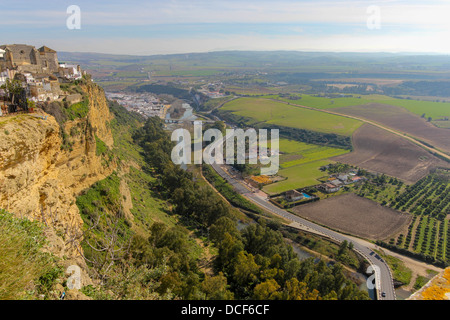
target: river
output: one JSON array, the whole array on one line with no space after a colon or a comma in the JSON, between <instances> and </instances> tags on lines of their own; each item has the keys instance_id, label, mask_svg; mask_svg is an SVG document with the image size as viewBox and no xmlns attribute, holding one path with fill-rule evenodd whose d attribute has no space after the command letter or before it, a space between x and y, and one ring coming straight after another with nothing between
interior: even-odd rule
<instances>
[{"instance_id":1,"label":"river","mask_svg":"<svg viewBox=\"0 0 450 320\"><path fill-rule=\"evenodd\" d=\"M194 111L192 107L187 103L183 103L182 106L185 110L182 117L178 119L173 119L176 120L196 120L197 118L197 116L193 113ZM168 114L167 112L165 120L170 120L172 119L169 113Z\"/></svg>"}]
</instances>

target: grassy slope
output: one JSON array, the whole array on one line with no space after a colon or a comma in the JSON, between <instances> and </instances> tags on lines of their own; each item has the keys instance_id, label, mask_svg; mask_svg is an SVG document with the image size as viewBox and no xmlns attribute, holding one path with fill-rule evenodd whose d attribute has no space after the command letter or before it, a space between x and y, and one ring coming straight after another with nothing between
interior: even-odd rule
<instances>
[{"instance_id":1,"label":"grassy slope","mask_svg":"<svg viewBox=\"0 0 450 320\"><path fill-rule=\"evenodd\" d=\"M123 109L119 108L115 114L116 118L112 121L111 126L114 139L114 153L118 156L121 161L123 172L122 178L125 180L131 193L131 198L133 206L130 210L134 217L134 222L146 229L152 222L156 221L163 222L171 227L175 224L175 220L166 213L167 208L164 202L158 199L156 195L151 191L150 186L155 179L141 168L145 166L145 162L142 155L142 148L133 142L132 133L141 124L132 119L126 117L127 113L123 113ZM123 119L118 118L117 114L121 115Z\"/></svg>"},{"instance_id":2,"label":"grassy slope","mask_svg":"<svg viewBox=\"0 0 450 320\"><path fill-rule=\"evenodd\" d=\"M56 298L54 293L50 292L55 282L56 278L62 278L63 270L56 265L56 260L50 253L44 253L41 249L45 244L45 237L43 231L44 226L37 222L32 222L25 218L21 220L1 209L0 211L0 300L36 299L39 295L43 294L45 299Z\"/></svg>"},{"instance_id":3,"label":"grassy slope","mask_svg":"<svg viewBox=\"0 0 450 320\"><path fill-rule=\"evenodd\" d=\"M121 162L121 166L120 178L124 179L130 191L133 206L130 210L134 217L135 226L139 227L139 232L144 232L155 221L162 222L170 226L176 225L175 218L167 214L167 206L164 201L160 200L151 188L151 184L156 180L149 173L142 169L145 165L141 147L133 143L132 132L142 124L128 114L123 108L113 105L112 110L116 118L111 122L111 126L114 140L114 152L119 158Z\"/></svg>"}]
</instances>

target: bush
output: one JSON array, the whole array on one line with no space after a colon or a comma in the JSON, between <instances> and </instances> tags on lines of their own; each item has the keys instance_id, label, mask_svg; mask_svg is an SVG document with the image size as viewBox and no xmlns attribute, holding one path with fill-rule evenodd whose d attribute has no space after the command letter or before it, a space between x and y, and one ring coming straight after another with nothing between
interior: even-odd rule
<instances>
[{"instance_id":1,"label":"bush","mask_svg":"<svg viewBox=\"0 0 450 320\"><path fill-rule=\"evenodd\" d=\"M65 112L66 117L70 120L74 120L78 118L82 118L86 117L89 111L89 102L87 98L86 97L83 101L73 104L64 110Z\"/></svg>"},{"instance_id":2,"label":"bush","mask_svg":"<svg viewBox=\"0 0 450 320\"><path fill-rule=\"evenodd\" d=\"M103 155L107 153L108 149L107 145L96 135L95 134L96 144L96 155L98 156Z\"/></svg>"}]
</instances>

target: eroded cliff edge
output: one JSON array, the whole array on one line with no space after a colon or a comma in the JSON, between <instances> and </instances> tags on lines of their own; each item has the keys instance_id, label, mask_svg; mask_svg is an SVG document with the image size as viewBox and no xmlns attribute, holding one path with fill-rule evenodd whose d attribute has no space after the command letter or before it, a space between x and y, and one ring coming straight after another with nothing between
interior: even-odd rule
<instances>
[{"instance_id":1,"label":"eroded cliff edge","mask_svg":"<svg viewBox=\"0 0 450 320\"><path fill-rule=\"evenodd\" d=\"M56 121L55 117L41 110L28 114L15 114L0 118L0 207L20 217L26 217L44 222L53 231L49 238L52 253L60 257L76 258L80 254L74 242L70 243L71 236L80 232L83 224L76 202L77 195L83 190L112 173L117 165L113 158L106 156L104 152L99 151L99 147L110 149L113 144L113 138L109 124L113 117L109 110L103 89L92 82L87 81L79 85L88 101L88 111L86 115L65 121L63 127Z\"/></svg>"}]
</instances>

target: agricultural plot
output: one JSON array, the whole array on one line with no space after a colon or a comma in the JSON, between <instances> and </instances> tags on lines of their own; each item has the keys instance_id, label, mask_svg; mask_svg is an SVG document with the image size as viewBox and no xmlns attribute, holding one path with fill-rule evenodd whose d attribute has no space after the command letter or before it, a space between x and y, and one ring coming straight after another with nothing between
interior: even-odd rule
<instances>
[{"instance_id":1,"label":"agricultural plot","mask_svg":"<svg viewBox=\"0 0 450 320\"><path fill-rule=\"evenodd\" d=\"M371 200L356 195L352 193L342 195L334 196L324 200L295 207L292 211L298 215L340 231L373 240L386 239L399 232L404 226L409 224L411 220L411 216L383 206Z\"/></svg>"},{"instance_id":2,"label":"agricultural plot","mask_svg":"<svg viewBox=\"0 0 450 320\"><path fill-rule=\"evenodd\" d=\"M433 125L435 125L437 127L445 129L450 129L450 121L434 120L436 121L432 121Z\"/></svg>"},{"instance_id":3,"label":"agricultural plot","mask_svg":"<svg viewBox=\"0 0 450 320\"><path fill-rule=\"evenodd\" d=\"M331 157L344 154L349 151L335 148L320 146L284 139L280 139L280 170L278 174L288 179L281 181L265 186L262 190L271 194L287 191L292 189L315 185L319 183L317 179L325 175L319 168L329 163L328 159Z\"/></svg>"},{"instance_id":4,"label":"agricultural plot","mask_svg":"<svg viewBox=\"0 0 450 320\"><path fill-rule=\"evenodd\" d=\"M280 139L280 151L284 154L281 154L280 159L280 165L282 169L307 163L319 160L327 159L336 156L348 153L348 150L345 150L337 148L328 147L309 144L304 143L285 139Z\"/></svg>"},{"instance_id":5,"label":"agricultural plot","mask_svg":"<svg viewBox=\"0 0 450 320\"><path fill-rule=\"evenodd\" d=\"M443 128L438 128L426 119L416 115L411 113L406 110L396 106L391 106L383 104L367 104L369 105L364 105L349 107L338 108L334 111L344 114L355 116L377 122L383 125L418 138L420 140L425 142L446 152L450 152L450 130Z\"/></svg>"},{"instance_id":6,"label":"agricultural plot","mask_svg":"<svg viewBox=\"0 0 450 320\"><path fill-rule=\"evenodd\" d=\"M318 169L322 166L329 164L329 161L325 160L321 160L312 162L279 170L278 175L288 178L285 180L268 185L263 188L263 191L271 194L275 194L298 188L301 188L313 185L319 184L318 178L323 177L324 173Z\"/></svg>"},{"instance_id":7,"label":"agricultural plot","mask_svg":"<svg viewBox=\"0 0 450 320\"><path fill-rule=\"evenodd\" d=\"M379 102L387 105L401 107L418 116L422 116L424 113L426 118L430 117L435 120L437 119L441 119L446 117L450 117L450 103L446 102L441 102L425 101L405 99L388 99L390 100L381 101Z\"/></svg>"},{"instance_id":8,"label":"agricultural plot","mask_svg":"<svg viewBox=\"0 0 450 320\"><path fill-rule=\"evenodd\" d=\"M408 228L408 233L402 233L395 238L392 238L389 243L396 246L398 248L404 249L417 255L427 261L442 261L445 263L450 264L450 232L448 220L439 220L430 216L420 215L413 215L413 219Z\"/></svg>"},{"instance_id":9,"label":"agricultural plot","mask_svg":"<svg viewBox=\"0 0 450 320\"><path fill-rule=\"evenodd\" d=\"M369 103L377 102L384 99L389 99L386 96L374 95L363 96L359 95L354 95L351 97L338 97L334 98L326 97L320 97L303 94L301 95L292 95L293 99L277 96L279 95L271 95L266 97L280 100L288 103L320 109L328 109L351 106L368 104Z\"/></svg>"},{"instance_id":10,"label":"agricultural plot","mask_svg":"<svg viewBox=\"0 0 450 320\"><path fill-rule=\"evenodd\" d=\"M390 239L389 244L403 250L410 252L417 257L430 262L442 261L450 264L450 231L449 227L450 205L450 181L448 173L442 170L437 170L436 172L421 179L413 185L405 186L397 185L395 192L392 188L393 186L388 184L378 189L373 199L379 202L383 200L390 208L410 214L412 219L407 229ZM368 186L362 186L358 193L362 195L366 194L368 190ZM391 193L391 199L383 199L386 190Z\"/></svg>"},{"instance_id":11,"label":"agricultural plot","mask_svg":"<svg viewBox=\"0 0 450 320\"><path fill-rule=\"evenodd\" d=\"M430 117L434 120L450 117L450 103L446 102L440 102L405 99L396 99L388 96L375 94L371 95L353 95L350 97L320 97L303 94L299 96L297 95L298 99L294 99L284 98L276 95L266 96L268 97L278 99L290 103L321 109L326 109L346 107L360 106L372 104L381 104L387 106L394 106L400 109L404 109L420 117L424 114L427 118Z\"/></svg>"},{"instance_id":12,"label":"agricultural plot","mask_svg":"<svg viewBox=\"0 0 450 320\"><path fill-rule=\"evenodd\" d=\"M448 178L436 173L428 176L420 180L415 184L411 186L407 186L405 192L394 199L395 200L389 205L397 209L419 215L426 215L443 221L450 213L450 184Z\"/></svg>"},{"instance_id":13,"label":"agricultural plot","mask_svg":"<svg viewBox=\"0 0 450 320\"><path fill-rule=\"evenodd\" d=\"M300 108L288 105L284 103L266 99L256 98L239 98L224 105L220 110L231 111L236 115L252 119L252 123L246 123L250 126L254 123L266 123L281 126L304 129L318 132L329 133L333 133L344 136L350 136L362 123L359 121L347 118L324 113L317 111Z\"/></svg>"},{"instance_id":14,"label":"agricultural plot","mask_svg":"<svg viewBox=\"0 0 450 320\"><path fill-rule=\"evenodd\" d=\"M429 173L432 168L439 167L448 167L449 163L439 159L413 143L401 137L369 124L364 124L354 133L353 138L354 151L350 153L335 157L330 160L332 160L360 167L368 170L386 174L390 176L398 178L408 183L414 183Z\"/></svg>"}]
</instances>

